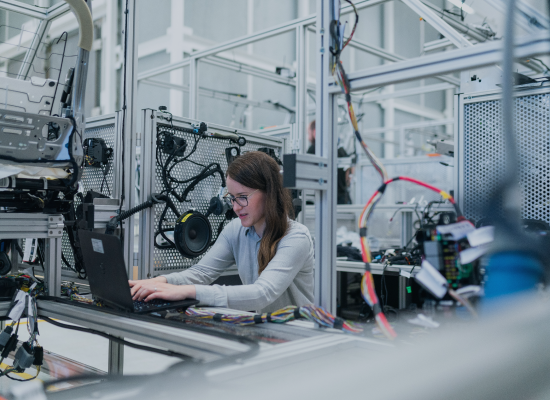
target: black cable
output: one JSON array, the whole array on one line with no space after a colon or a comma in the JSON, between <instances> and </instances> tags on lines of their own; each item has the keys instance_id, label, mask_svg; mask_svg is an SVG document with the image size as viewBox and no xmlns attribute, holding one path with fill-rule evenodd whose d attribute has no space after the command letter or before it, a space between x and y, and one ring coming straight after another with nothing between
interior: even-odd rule
<instances>
[{"instance_id":1,"label":"black cable","mask_svg":"<svg viewBox=\"0 0 550 400\"><path fill-rule=\"evenodd\" d=\"M73 271L78 274L78 272L75 267L74 269L73 267L68 261L62 251L61 256L61 258L63 262L67 267Z\"/></svg>"},{"instance_id":2,"label":"black cable","mask_svg":"<svg viewBox=\"0 0 550 400\"><path fill-rule=\"evenodd\" d=\"M100 192L103 193L103 188L105 183L108 192L108 196L111 197L111 193L106 177L107 179L108 171L108 167L103 165L101 165L102 175L103 173L103 179L101 185Z\"/></svg>"},{"instance_id":3,"label":"black cable","mask_svg":"<svg viewBox=\"0 0 550 400\"><path fill-rule=\"evenodd\" d=\"M40 318L56 326L67 329L88 333L100 336L113 341L120 344L140 350L148 351L156 353L167 356L180 358L186 360L192 360L192 357L179 353L168 350L164 350L155 348L149 346L141 345L131 342L125 340L112 335L101 332L93 329L81 327L73 325L67 325L54 320L48 317L42 316Z\"/></svg>"}]
</instances>

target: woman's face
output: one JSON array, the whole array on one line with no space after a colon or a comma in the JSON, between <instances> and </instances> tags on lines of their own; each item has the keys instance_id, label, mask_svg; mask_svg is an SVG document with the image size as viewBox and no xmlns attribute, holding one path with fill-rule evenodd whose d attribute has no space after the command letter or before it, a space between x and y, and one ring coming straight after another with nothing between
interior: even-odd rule
<instances>
[{"instance_id":1,"label":"woman's face","mask_svg":"<svg viewBox=\"0 0 550 400\"><path fill-rule=\"evenodd\" d=\"M248 205L244 207L236 202L233 202L233 209L241 221L242 226L247 227L254 226L258 235L262 236L265 225L265 214L264 210L265 206L265 193L260 190L252 189L241 184L228 177L227 176L226 183L229 195L236 197L243 196L248 196Z\"/></svg>"}]
</instances>

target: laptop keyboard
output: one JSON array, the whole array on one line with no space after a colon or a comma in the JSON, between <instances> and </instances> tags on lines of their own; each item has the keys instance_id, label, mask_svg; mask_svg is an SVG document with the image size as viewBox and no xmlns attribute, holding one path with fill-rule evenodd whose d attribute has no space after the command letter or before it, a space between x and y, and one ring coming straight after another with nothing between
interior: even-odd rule
<instances>
[{"instance_id":1,"label":"laptop keyboard","mask_svg":"<svg viewBox=\"0 0 550 400\"><path fill-rule=\"evenodd\" d=\"M168 306L172 303L170 302L165 300L159 299L154 299L152 300L147 302L143 301L134 301L134 310L135 312L139 312L151 310L152 311L157 309L161 307Z\"/></svg>"}]
</instances>

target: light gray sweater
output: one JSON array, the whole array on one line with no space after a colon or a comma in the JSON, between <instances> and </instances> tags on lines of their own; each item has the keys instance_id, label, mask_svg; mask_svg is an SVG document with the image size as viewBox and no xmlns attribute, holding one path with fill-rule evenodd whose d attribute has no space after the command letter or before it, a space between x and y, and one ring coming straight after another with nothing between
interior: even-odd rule
<instances>
[{"instance_id":1,"label":"light gray sweater","mask_svg":"<svg viewBox=\"0 0 550 400\"><path fill-rule=\"evenodd\" d=\"M261 239L255 231L254 227L247 228L242 226L240 220L235 219L226 226L213 246L199 262L185 271L164 275L170 284L196 284L196 297L202 305L225 307L244 311L271 312L292 305L300 306L313 303L314 272L314 256L313 243L308 230L303 224L289 220L290 227L287 233L280 241L275 255L259 277L257 257ZM209 285L233 264L237 265L243 286L231 286Z\"/></svg>"}]
</instances>

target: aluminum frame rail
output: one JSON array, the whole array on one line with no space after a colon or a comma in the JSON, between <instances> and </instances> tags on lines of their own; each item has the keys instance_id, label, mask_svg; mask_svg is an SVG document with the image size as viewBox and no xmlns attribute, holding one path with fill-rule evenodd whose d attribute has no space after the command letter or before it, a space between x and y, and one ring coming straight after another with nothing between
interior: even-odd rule
<instances>
[{"instance_id":1,"label":"aluminum frame rail","mask_svg":"<svg viewBox=\"0 0 550 400\"><path fill-rule=\"evenodd\" d=\"M329 91L330 83L334 81L331 72L331 65L332 57L329 50L331 46L330 29L331 22L334 18L333 12L335 2L331 0L317 0L317 31L316 36L317 60L316 73L317 79L316 98L316 144L315 155L325 159L328 171L327 177L326 190L315 190L316 215L315 266L315 305L324 308L331 313L336 314L337 283L336 270L336 247L337 161L337 145L338 135L332 134L337 131L337 96Z\"/></svg>"},{"instance_id":2,"label":"aluminum frame rail","mask_svg":"<svg viewBox=\"0 0 550 400\"><path fill-rule=\"evenodd\" d=\"M63 232L63 217L59 215L12 213L0 213L0 239L14 239L37 238L46 239L44 280L45 278L46 293L51 296L60 296L61 292L61 240ZM18 255L11 258L14 265Z\"/></svg>"},{"instance_id":3,"label":"aluminum frame rail","mask_svg":"<svg viewBox=\"0 0 550 400\"><path fill-rule=\"evenodd\" d=\"M63 2L58 3L46 9L30 5L25 4L20 1L6 0L0 0L0 9L4 9L8 11L12 11L27 16L43 20L51 20L70 11L70 7L67 3Z\"/></svg>"},{"instance_id":4,"label":"aluminum frame rail","mask_svg":"<svg viewBox=\"0 0 550 400\"><path fill-rule=\"evenodd\" d=\"M460 49L399 62L393 64L370 68L348 74L351 90L356 91L430 77L436 75L460 71L473 68L490 66L502 61L502 41L479 44L468 48ZM550 53L550 38L547 32L520 37L516 41L515 55L516 59L534 57ZM341 92L339 87L331 82L329 90L332 94Z\"/></svg>"},{"instance_id":5,"label":"aluminum frame rail","mask_svg":"<svg viewBox=\"0 0 550 400\"><path fill-rule=\"evenodd\" d=\"M206 362L245 352L251 348L247 345L230 340L189 330L119 316L101 311L92 310L81 307L44 300L38 300L38 316L46 316L103 332L118 337L134 340L190 356Z\"/></svg>"}]
</instances>

